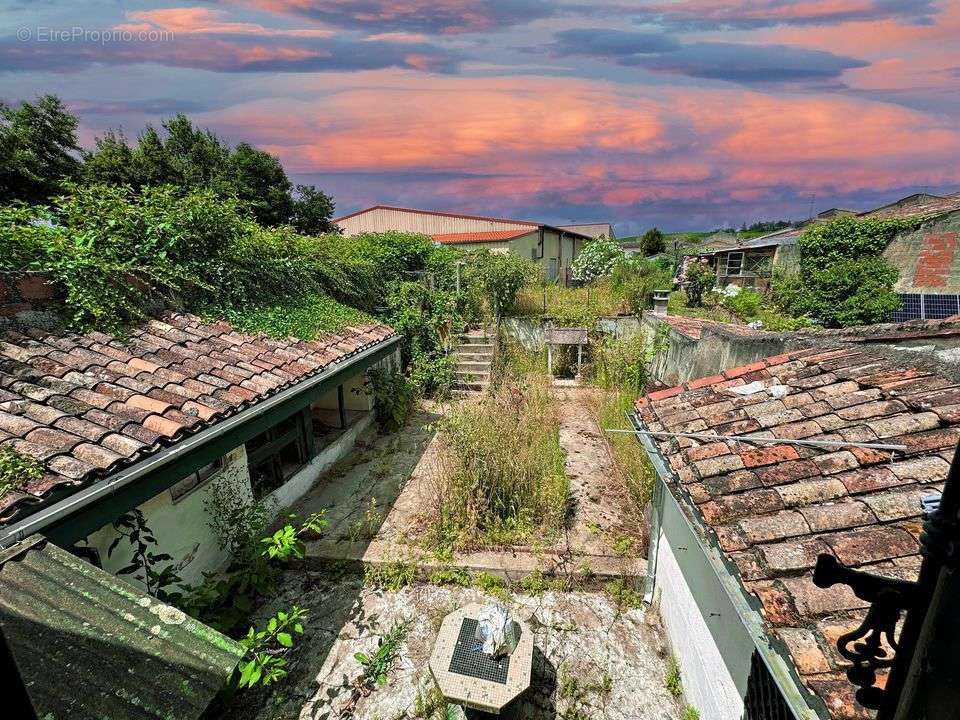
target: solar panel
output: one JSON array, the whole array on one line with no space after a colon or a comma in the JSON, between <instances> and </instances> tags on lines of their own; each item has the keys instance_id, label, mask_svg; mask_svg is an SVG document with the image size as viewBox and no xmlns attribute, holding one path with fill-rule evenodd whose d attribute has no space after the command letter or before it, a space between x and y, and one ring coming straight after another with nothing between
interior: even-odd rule
<instances>
[{"instance_id":1,"label":"solar panel","mask_svg":"<svg viewBox=\"0 0 960 720\"><path fill-rule=\"evenodd\" d=\"M449 672L506 685L509 668L510 656L494 658L482 652L480 648L480 643L476 638L476 632L478 623L476 619L464 618L462 622L456 644L448 670Z\"/></svg>"}]
</instances>

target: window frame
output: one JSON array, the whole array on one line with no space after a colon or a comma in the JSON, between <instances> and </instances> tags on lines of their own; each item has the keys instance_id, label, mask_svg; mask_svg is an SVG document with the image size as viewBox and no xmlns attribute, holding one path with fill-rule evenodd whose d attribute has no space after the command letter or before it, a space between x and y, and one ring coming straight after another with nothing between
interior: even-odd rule
<instances>
[{"instance_id":1,"label":"window frame","mask_svg":"<svg viewBox=\"0 0 960 720\"><path fill-rule=\"evenodd\" d=\"M224 455L198 469L169 488L169 492L172 504L177 504L198 490L205 486L222 472L226 464Z\"/></svg>"}]
</instances>

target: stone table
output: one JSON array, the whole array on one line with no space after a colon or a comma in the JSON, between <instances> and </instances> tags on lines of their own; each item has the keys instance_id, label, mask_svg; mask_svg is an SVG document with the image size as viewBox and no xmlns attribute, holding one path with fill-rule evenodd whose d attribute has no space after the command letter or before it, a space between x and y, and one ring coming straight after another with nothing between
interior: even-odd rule
<instances>
[{"instance_id":1,"label":"stone table","mask_svg":"<svg viewBox=\"0 0 960 720\"><path fill-rule=\"evenodd\" d=\"M443 694L449 701L496 715L509 703L525 691L530 686L534 640L532 631L526 623L514 620L519 627L519 639L515 652L501 658L493 658L481 652L472 651L478 642L475 637L478 616L484 606L480 603L471 603L447 615L443 621L429 663L430 667Z\"/></svg>"}]
</instances>

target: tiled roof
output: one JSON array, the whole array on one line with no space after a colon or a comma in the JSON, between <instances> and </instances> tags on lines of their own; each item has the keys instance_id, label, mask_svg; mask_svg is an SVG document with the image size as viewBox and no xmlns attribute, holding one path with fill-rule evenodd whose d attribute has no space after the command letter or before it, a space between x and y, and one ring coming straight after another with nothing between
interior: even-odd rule
<instances>
[{"instance_id":1,"label":"tiled roof","mask_svg":"<svg viewBox=\"0 0 960 720\"><path fill-rule=\"evenodd\" d=\"M859 217L874 218L903 218L919 216L936 216L955 211L960 210L960 193L955 193L943 197L924 194L920 194L901 199L895 203L862 213Z\"/></svg>"},{"instance_id":2,"label":"tiled roof","mask_svg":"<svg viewBox=\"0 0 960 720\"><path fill-rule=\"evenodd\" d=\"M737 567L744 587L758 597L769 629L785 643L802 678L838 719L872 717L856 703L844 674L845 664L833 645L840 634L858 626L866 606L845 587L817 588L811 578L817 554L833 553L842 563L906 579L915 579L919 568L918 537L921 530L920 497L941 491L960 433L960 384L928 372L895 366L890 362L850 349L795 351L647 395L636 402L638 415L649 430L730 435L748 433L776 439L810 439L906 445L907 450L892 457L890 452L849 446L824 449L790 444L760 445L745 442L658 438L657 446L675 473L671 489L692 505L705 529L714 534L720 547ZM731 388L760 381L765 388L746 396L732 392ZM784 385L787 394L780 399L766 387Z\"/></svg>"},{"instance_id":3,"label":"tiled roof","mask_svg":"<svg viewBox=\"0 0 960 720\"><path fill-rule=\"evenodd\" d=\"M39 329L7 333L0 338L0 447L8 446L43 461L46 471L42 479L0 497L0 526L49 499L52 492L75 491L305 379L331 365L396 334L385 325L352 328L308 342L241 333L225 322L206 322L192 315L171 314L134 328L125 339L99 332L54 334Z\"/></svg>"},{"instance_id":4,"label":"tiled roof","mask_svg":"<svg viewBox=\"0 0 960 720\"><path fill-rule=\"evenodd\" d=\"M431 236L434 241L446 244L477 243L494 242L508 240L530 234L534 230L528 229L495 231L469 232L436 234Z\"/></svg>"},{"instance_id":5,"label":"tiled roof","mask_svg":"<svg viewBox=\"0 0 960 720\"><path fill-rule=\"evenodd\" d=\"M170 606L160 602L131 585L37 536L0 553L0 622L38 717L77 720L120 718L128 720L189 720L199 717L225 684L246 648Z\"/></svg>"}]
</instances>

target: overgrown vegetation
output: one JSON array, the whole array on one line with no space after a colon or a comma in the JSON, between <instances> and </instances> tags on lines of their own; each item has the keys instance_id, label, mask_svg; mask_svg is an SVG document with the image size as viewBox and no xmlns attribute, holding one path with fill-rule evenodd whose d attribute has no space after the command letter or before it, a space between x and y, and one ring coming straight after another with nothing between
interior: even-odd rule
<instances>
[{"instance_id":1,"label":"overgrown vegetation","mask_svg":"<svg viewBox=\"0 0 960 720\"><path fill-rule=\"evenodd\" d=\"M42 463L35 458L18 452L9 446L0 448L0 499L9 492L21 489L30 483L38 481L42 476L44 471Z\"/></svg>"},{"instance_id":2,"label":"overgrown vegetation","mask_svg":"<svg viewBox=\"0 0 960 720\"><path fill-rule=\"evenodd\" d=\"M839 327L884 322L900 304L899 296L893 290L899 273L881 254L896 234L915 225L915 221L884 219L864 219L842 216L825 223L814 223L807 227L799 239L800 271L796 276L775 275L773 286L773 298L778 305L795 316L808 316L826 327Z\"/></svg>"},{"instance_id":3,"label":"overgrown vegetation","mask_svg":"<svg viewBox=\"0 0 960 720\"><path fill-rule=\"evenodd\" d=\"M436 546L460 548L520 544L529 541L534 532L542 539L558 532L564 518L569 487L564 467L564 454L559 443L559 424L546 379L542 376L531 375L521 379L510 378L477 402L461 404L437 424L441 449L438 454L434 499L436 510L431 536Z\"/></svg>"},{"instance_id":4,"label":"overgrown vegetation","mask_svg":"<svg viewBox=\"0 0 960 720\"><path fill-rule=\"evenodd\" d=\"M238 667L239 673L238 687L243 688L259 684L268 685L286 676L287 654L294 646L294 638L304 632L302 621L308 612L295 606L289 612L281 611L269 619L264 629L258 631L252 626L241 642L247 650L245 658Z\"/></svg>"},{"instance_id":5,"label":"overgrown vegetation","mask_svg":"<svg viewBox=\"0 0 960 720\"><path fill-rule=\"evenodd\" d=\"M682 695L682 680L679 666L674 656L669 656L667 664L667 671L664 680L664 686L673 697L678 698Z\"/></svg>"},{"instance_id":6,"label":"overgrown vegetation","mask_svg":"<svg viewBox=\"0 0 960 720\"><path fill-rule=\"evenodd\" d=\"M355 653L354 657L360 664L363 670L362 674L357 681L357 685L368 690L386 684L387 675L392 668L399 654L401 646L409 632L409 622L400 622L394 624L378 641L377 649L371 654L361 652Z\"/></svg>"}]
</instances>

